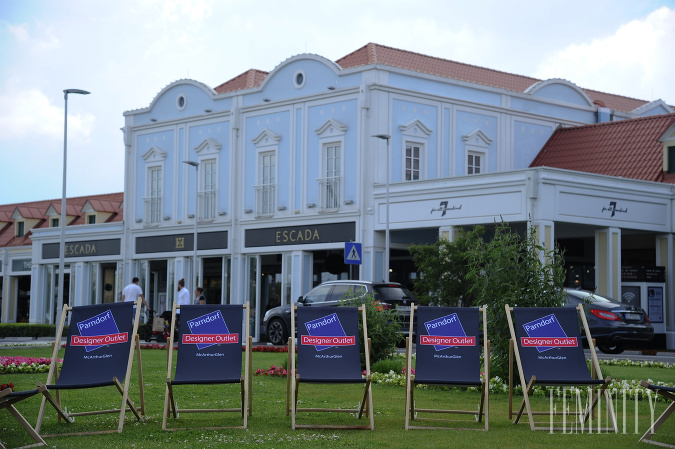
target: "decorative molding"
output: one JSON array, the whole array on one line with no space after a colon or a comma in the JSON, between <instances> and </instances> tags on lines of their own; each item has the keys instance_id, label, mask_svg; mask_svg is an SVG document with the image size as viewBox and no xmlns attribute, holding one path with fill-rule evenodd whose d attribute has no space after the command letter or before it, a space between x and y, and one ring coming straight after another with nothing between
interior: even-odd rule
<instances>
[{"instance_id":1,"label":"decorative molding","mask_svg":"<svg viewBox=\"0 0 675 449\"><path fill-rule=\"evenodd\" d=\"M159 161L163 161L168 154L156 146L152 146L151 148L142 155L142 157L146 162Z\"/></svg>"},{"instance_id":2,"label":"decorative molding","mask_svg":"<svg viewBox=\"0 0 675 449\"><path fill-rule=\"evenodd\" d=\"M402 134L406 135L427 138L433 131L418 119L416 119L405 125L402 125L399 127L402 133Z\"/></svg>"},{"instance_id":3,"label":"decorative molding","mask_svg":"<svg viewBox=\"0 0 675 449\"><path fill-rule=\"evenodd\" d=\"M206 154L207 153L220 151L223 146L212 138L207 138L197 146L195 148L195 152L200 156L202 152Z\"/></svg>"},{"instance_id":4,"label":"decorative molding","mask_svg":"<svg viewBox=\"0 0 675 449\"><path fill-rule=\"evenodd\" d=\"M315 130L316 134L321 138L332 137L340 136L345 134L348 128L348 126L341 123L334 119L330 119L321 126Z\"/></svg>"},{"instance_id":5,"label":"decorative molding","mask_svg":"<svg viewBox=\"0 0 675 449\"><path fill-rule=\"evenodd\" d=\"M281 136L280 136L268 129L264 129L259 135L251 141L257 146L269 146L278 144L281 140Z\"/></svg>"},{"instance_id":6,"label":"decorative molding","mask_svg":"<svg viewBox=\"0 0 675 449\"><path fill-rule=\"evenodd\" d=\"M476 129L471 132L467 134L462 136L462 138L466 144L479 147L487 148L491 144L493 140L488 137L479 129Z\"/></svg>"}]
</instances>

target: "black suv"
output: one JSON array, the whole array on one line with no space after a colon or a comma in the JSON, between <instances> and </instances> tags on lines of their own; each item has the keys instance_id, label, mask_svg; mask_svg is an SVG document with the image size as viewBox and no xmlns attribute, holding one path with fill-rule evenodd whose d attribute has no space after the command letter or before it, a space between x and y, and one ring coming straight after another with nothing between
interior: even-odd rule
<instances>
[{"instance_id":1,"label":"black suv","mask_svg":"<svg viewBox=\"0 0 675 449\"><path fill-rule=\"evenodd\" d=\"M316 287L303 297L298 298L297 306L338 306L343 298L350 297L363 297L369 292L373 293L376 300L380 302L385 309L395 309L401 316L401 325L404 332L408 330L408 318L410 314L410 304L415 301L413 296L405 287L398 283L361 281L349 280L351 281L331 281L325 282ZM283 305L271 309L264 315L263 326L268 340L275 345L284 344L288 342L291 319L291 305Z\"/></svg>"}]
</instances>

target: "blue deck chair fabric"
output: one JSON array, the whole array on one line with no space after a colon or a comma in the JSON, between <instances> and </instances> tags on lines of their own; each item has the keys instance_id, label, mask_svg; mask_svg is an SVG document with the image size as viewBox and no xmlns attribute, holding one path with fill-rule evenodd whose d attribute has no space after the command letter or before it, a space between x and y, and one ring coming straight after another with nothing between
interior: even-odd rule
<instances>
[{"instance_id":1,"label":"blue deck chair fabric","mask_svg":"<svg viewBox=\"0 0 675 449\"><path fill-rule=\"evenodd\" d=\"M181 324L177 342L178 349L174 385L187 384L239 383L241 379L242 365L242 346L246 343L242 333L243 305L187 305L180 307L181 313Z\"/></svg>"},{"instance_id":2,"label":"blue deck chair fabric","mask_svg":"<svg viewBox=\"0 0 675 449\"><path fill-rule=\"evenodd\" d=\"M579 384L586 385L595 384L600 385L604 383L604 379L593 379L588 369L582 345L578 318L576 309L555 307L545 308L517 308L513 309L515 325L515 333L520 352L520 358L525 376L528 380L535 376L538 384L561 385L570 385ZM541 346L547 341L556 346Z\"/></svg>"},{"instance_id":3,"label":"blue deck chair fabric","mask_svg":"<svg viewBox=\"0 0 675 449\"><path fill-rule=\"evenodd\" d=\"M417 313L416 356L415 383L430 384L481 385L480 338L480 313L478 308L422 307L417 307ZM454 341L457 345L435 344Z\"/></svg>"},{"instance_id":4,"label":"blue deck chair fabric","mask_svg":"<svg viewBox=\"0 0 675 449\"><path fill-rule=\"evenodd\" d=\"M83 306L72 308L63 365L55 384L46 386L49 390L58 389L75 389L114 385L113 377L123 382L126 376L127 366L132 339L133 306L133 302L119 302L110 304Z\"/></svg>"},{"instance_id":5,"label":"blue deck chair fabric","mask_svg":"<svg viewBox=\"0 0 675 449\"><path fill-rule=\"evenodd\" d=\"M0 391L0 409L6 409L17 421L31 437L35 442L35 444L30 446L22 446L25 447L29 447L47 445L44 440L27 421L14 405L17 403L32 397L40 393L45 389L44 385L42 388L24 391L14 391L10 388ZM4 445L0 442L0 448L4 449Z\"/></svg>"},{"instance_id":6,"label":"blue deck chair fabric","mask_svg":"<svg viewBox=\"0 0 675 449\"><path fill-rule=\"evenodd\" d=\"M529 397L535 385L553 386L600 387L598 395L593 394L587 411L562 413L566 415L581 415L581 422L585 425L598 403L600 396L604 397L610 427L594 429L600 431L618 431L612 404L607 391L611 377L603 378L582 305L576 308L558 307L511 307L505 306L511 337L511 365L514 354L523 394L523 400L517 413L512 410L513 386L513 368L509 374L509 418L516 416L514 423L518 423L523 413L527 412L531 430L565 430L550 423L550 412L536 412L532 410ZM589 371L582 343L580 330L584 331L591 354L591 371ZM544 426L538 426L534 420L534 415L545 415L549 418Z\"/></svg>"},{"instance_id":7,"label":"blue deck chair fabric","mask_svg":"<svg viewBox=\"0 0 675 449\"><path fill-rule=\"evenodd\" d=\"M363 383L366 381L362 376L360 360L360 349L358 325L358 311L355 307L341 308L302 307L297 310L298 322L297 330L298 340L298 357L303 363L298 374L301 382L324 382L328 383L345 382ZM326 342L325 346L317 343Z\"/></svg>"},{"instance_id":8,"label":"blue deck chair fabric","mask_svg":"<svg viewBox=\"0 0 675 449\"><path fill-rule=\"evenodd\" d=\"M292 413L291 429L304 428L353 429L374 429L369 352L365 307L303 307L293 307L294 312L291 319L292 327L297 329L297 369L294 355L296 348L295 338L289 339L289 362L290 370L287 386L287 414ZM308 383L335 384L344 383L365 384L363 395L358 408L340 408L336 409L322 408L297 408L299 384L303 382ZM355 413L360 420L365 412L369 418L369 425L296 424L297 412ZM366 371L364 376L361 367L360 347L364 344ZM363 323L364 341L360 343L359 326L359 315Z\"/></svg>"},{"instance_id":9,"label":"blue deck chair fabric","mask_svg":"<svg viewBox=\"0 0 675 449\"><path fill-rule=\"evenodd\" d=\"M481 336L484 343L485 365L485 378L489 378L489 344L485 322L485 308L431 307L424 306L420 307L412 304L410 318L410 335L413 335L414 320L418 323L415 329L415 344L416 359L414 379L412 375L412 340L408 336L406 348L407 371L406 382L406 429L458 429L454 427L411 426L409 421L430 419L436 422L453 421L418 417L417 413L439 413L474 414L479 423L485 414L484 428L465 428L473 430L488 430L488 386L481 377ZM480 400L477 410L459 410L425 409L415 406L414 389L415 384L424 384L454 386L471 386L480 387ZM481 332L481 321L484 327Z\"/></svg>"},{"instance_id":10,"label":"blue deck chair fabric","mask_svg":"<svg viewBox=\"0 0 675 449\"><path fill-rule=\"evenodd\" d=\"M122 432L125 411L131 411L139 421L144 411L142 368L139 342L137 334L140 308L134 309L141 301L132 302L123 302L72 307L65 305L57 332L57 337L61 336L66 318L70 320L62 368L58 371L57 354L60 345L55 344L43 399L36 428L39 432L44 414L45 402L50 402L60 416L70 422L73 416L120 412L120 419L117 431ZM116 386L122 396L123 402L119 409L109 409L96 412L68 413L61 407L59 391L101 387ZM140 406L138 409L128 396L134 352L138 363L140 398ZM57 392L57 399L53 398L50 392Z\"/></svg>"},{"instance_id":11,"label":"blue deck chair fabric","mask_svg":"<svg viewBox=\"0 0 675 449\"><path fill-rule=\"evenodd\" d=\"M167 383L163 423L163 430L175 430L166 428L169 414L177 418L181 412L189 413L204 412L241 412L243 419L243 426L229 426L246 429L247 418L251 413L251 388L250 369L252 341L248 334L248 328L244 329L243 323L249 323L249 312L248 305L174 305L169 345L173 345L173 336L175 332L178 310L180 310L180 327L177 340L177 355L175 373L173 380L171 378L173 352L168 356ZM174 386L185 385L211 385L229 383L241 383L241 407L224 409L193 409L177 407ZM242 359L242 349L245 345L244 363ZM245 369L242 376L242 363Z\"/></svg>"},{"instance_id":12,"label":"blue deck chair fabric","mask_svg":"<svg viewBox=\"0 0 675 449\"><path fill-rule=\"evenodd\" d=\"M645 387L670 401L670 403L660 416L651 424L649 428L641 438L639 441L656 445L663 447L675 448L675 444L670 444L651 440L652 437L658 429L659 429L675 410L675 387L655 385L645 381L641 381L641 385Z\"/></svg>"}]
</instances>

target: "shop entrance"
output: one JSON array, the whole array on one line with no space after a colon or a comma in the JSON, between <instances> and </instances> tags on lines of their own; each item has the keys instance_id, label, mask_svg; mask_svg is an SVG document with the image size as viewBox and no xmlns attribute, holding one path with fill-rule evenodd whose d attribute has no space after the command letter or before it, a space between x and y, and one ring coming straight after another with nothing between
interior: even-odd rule
<instances>
[{"instance_id":1,"label":"shop entrance","mask_svg":"<svg viewBox=\"0 0 675 449\"><path fill-rule=\"evenodd\" d=\"M215 257L217 258L206 258L202 259L203 281L202 285L207 304L230 304L230 258Z\"/></svg>"},{"instance_id":2,"label":"shop entrance","mask_svg":"<svg viewBox=\"0 0 675 449\"><path fill-rule=\"evenodd\" d=\"M313 265L312 288L315 287L323 282L335 280L349 280L350 266L344 263L344 250L323 250L323 251L313 251ZM358 269L354 269L354 279L358 279ZM303 291L303 294L308 293Z\"/></svg>"},{"instance_id":3,"label":"shop entrance","mask_svg":"<svg viewBox=\"0 0 675 449\"><path fill-rule=\"evenodd\" d=\"M54 282L53 297L52 318L51 323L57 323L57 318L61 312L61 308L59 308L58 301L59 282L58 267L54 271ZM63 306L69 304L70 288L70 273L66 271L64 273L63 302ZM70 266L64 267L69 270Z\"/></svg>"},{"instance_id":4,"label":"shop entrance","mask_svg":"<svg viewBox=\"0 0 675 449\"><path fill-rule=\"evenodd\" d=\"M154 310L156 315L160 314L164 311L172 309L169 302L173 298L168 296L167 287L168 276L167 269L168 264L166 260L155 260L149 262L149 275L146 299L148 301L148 305Z\"/></svg>"},{"instance_id":5,"label":"shop entrance","mask_svg":"<svg viewBox=\"0 0 675 449\"><path fill-rule=\"evenodd\" d=\"M100 283L102 290L100 293L102 299L102 303L111 303L115 302L116 294L115 289L116 281L116 264L112 263L113 264L101 264L101 272L102 282Z\"/></svg>"},{"instance_id":6,"label":"shop entrance","mask_svg":"<svg viewBox=\"0 0 675 449\"><path fill-rule=\"evenodd\" d=\"M16 276L17 284L17 288L16 292L17 296L17 308L16 323L25 323L29 322L30 306L30 292L31 276Z\"/></svg>"}]
</instances>

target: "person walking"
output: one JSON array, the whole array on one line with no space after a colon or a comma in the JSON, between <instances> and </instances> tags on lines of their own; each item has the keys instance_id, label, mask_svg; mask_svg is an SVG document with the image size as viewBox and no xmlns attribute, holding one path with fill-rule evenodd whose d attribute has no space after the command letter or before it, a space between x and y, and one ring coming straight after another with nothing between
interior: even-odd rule
<instances>
[{"instance_id":1,"label":"person walking","mask_svg":"<svg viewBox=\"0 0 675 449\"><path fill-rule=\"evenodd\" d=\"M140 297L143 305L148 309L148 311L152 310L148 305L143 293L142 289L139 285L139 277L134 277L131 284L127 285L123 290L121 296L121 302L132 301L136 301Z\"/></svg>"},{"instance_id":2,"label":"person walking","mask_svg":"<svg viewBox=\"0 0 675 449\"><path fill-rule=\"evenodd\" d=\"M207 303L203 294L203 288L199 287L198 286L195 290L195 300L194 304L197 305L203 305Z\"/></svg>"},{"instance_id":3,"label":"person walking","mask_svg":"<svg viewBox=\"0 0 675 449\"><path fill-rule=\"evenodd\" d=\"M177 297L176 302L178 306L186 305L190 305L189 292L185 287L185 283L184 279L179 279L177 287ZM178 316L180 313L180 308L175 312Z\"/></svg>"}]
</instances>

